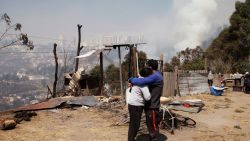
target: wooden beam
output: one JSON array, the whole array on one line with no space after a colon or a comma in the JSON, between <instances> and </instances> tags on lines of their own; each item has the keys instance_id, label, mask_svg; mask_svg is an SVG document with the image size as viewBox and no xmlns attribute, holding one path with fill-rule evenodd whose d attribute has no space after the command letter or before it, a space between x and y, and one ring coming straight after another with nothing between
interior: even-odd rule
<instances>
[{"instance_id":1,"label":"wooden beam","mask_svg":"<svg viewBox=\"0 0 250 141\"><path fill-rule=\"evenodd\" d=\"M120 86L121 96L123 93L123 86L122 73L121 59L121 54L120 47L118 47L119 63L120 73Z\"/></svg>"}]
</instances>

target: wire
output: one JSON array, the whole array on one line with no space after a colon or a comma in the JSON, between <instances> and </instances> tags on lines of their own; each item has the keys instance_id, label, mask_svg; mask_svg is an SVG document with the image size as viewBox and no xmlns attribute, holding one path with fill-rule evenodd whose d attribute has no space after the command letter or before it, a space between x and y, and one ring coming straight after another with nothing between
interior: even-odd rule
<instances>
[{"instance_id":1,"label":"wire","mask_svg":"<svg viewBox=\"0 0 250 141\"><path fill-rule=\"evenodd\" d=\"M38 54L43 53L48 53L46 54L50 53L54 53L52 51L50 52L0 52L0 54L4 54L13 53L23 53L30 54L28 53L32 54L36 54L40 53ZM66 53L64 54L75 54L75 52L56 52L60 54Z\"/></svg>"},{"instance_id":2,"label":"wire","mask_svg":"<svg viewBox=\"0 0 250 141\"><path fill-rule=\"evenodd\" d=\"M65 42L64 41L73 43L76 41L61 39L63 40L60 39L48 37L40 36L35 36L37 35L32 36L28 35L29 38L34 38L46 40L60 41L61 41ZM7 35L11 36L15 36L18 35L13 33L10 33L6 34L7 37Z\"/></svg>"}]
</instances>

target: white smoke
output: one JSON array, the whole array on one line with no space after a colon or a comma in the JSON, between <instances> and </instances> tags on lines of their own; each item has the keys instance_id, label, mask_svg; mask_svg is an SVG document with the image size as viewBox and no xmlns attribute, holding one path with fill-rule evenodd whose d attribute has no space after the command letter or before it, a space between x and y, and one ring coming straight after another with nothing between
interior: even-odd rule
<instances>
[{"instance_id":1,"label":"white smoke","mask_svg":"<svg viewBox=\"0 0 250 141\"><path fill-rule=\"evenodd\" d=\"M188 47L190 48L194 48L197 46L201 46L203 42L216 37L219 31L217 30L222 30L225 25L229 25L229 19L232 14L235 10L235 4L236 0L174 0L168 15L165 17L150 19L149 24L145 27L146 31L144 32L146 40L149 44L148 44L146 52L150 57L155 58L159 57L161 53L165 56L164 58L168 60L179 51L184 49Z\"/></svg>"},{"instance_id":2,"label":"white smoke","mask_svg":"<svg viewBox=\"0 0 250 141\"><path fill-rule=\"evenodd\" d=\"M199 0L193 0L189 3L188 3L182 8L177 11L176 19L177 23L175 28L176 30L176 34L175 32L174 36L177 37L178 41L174 46L174 48L178 50L182 50L186 48L186 47L190 47L192 48L198 45L201 45L201 42L208 37L212 27L212 21L210 20L215 14L216 16L216 11L218 6L215 0L205 0L207 1ZM181 3L175 1L174 5L178 5Z\"/></svg>"}]
</instances>

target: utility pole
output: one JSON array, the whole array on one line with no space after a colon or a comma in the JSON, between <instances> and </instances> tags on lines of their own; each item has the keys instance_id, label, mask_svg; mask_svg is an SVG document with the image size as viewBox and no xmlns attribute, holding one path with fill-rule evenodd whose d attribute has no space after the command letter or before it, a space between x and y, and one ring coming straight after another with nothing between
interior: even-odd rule
<instances>
[{"instance_id":1,"label":"utility pole","mask_svg":"<svg viewBox=\"0 0 250 141\"><path fill-rule=\"evenodd\" d=\"M81 49L82 51L83 46L80 46L81 40L81 31L82 25L77 24L79 25L77 25L78 29L78 43L77 52L77 56L81 55L80 54ZM79 58L76 58L75 72L78 70Z\"/></svg>"}]
</instances>

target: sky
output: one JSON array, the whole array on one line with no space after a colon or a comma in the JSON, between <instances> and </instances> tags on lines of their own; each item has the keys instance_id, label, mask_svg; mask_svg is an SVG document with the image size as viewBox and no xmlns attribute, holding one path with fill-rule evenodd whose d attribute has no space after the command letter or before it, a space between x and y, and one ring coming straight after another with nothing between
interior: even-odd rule
<instances>
[{"instance_id":1,"label":"sky","mask_svg":"<svg viewBox=\"0 0 250 141\"><path fill-rule=\"evenodd\" d=\"M139 38L148 44L137 47L146 52L149 58L159 59L160 54L164 54L164 60L168 60L179 51L187 47L194 48L198 45L202 46L204 42L209 41L217 36L217 35L224 27L229 25L229 18L235 9L234 5L236 0L21 0L0 0L0 14L7 13L12 20L12 23L22 23L22 30L28 34L35 44L41 43L46 45L53 40L43 40L38 38L41 37L56 39L63 39L69 41L77 41L77 24L83 25L82 32L82 40L88 42L101 39L108 36L123 38L129 36L133 38ZM0 23L0 29L4 25Z\"/></svg>"}]
</instances>

